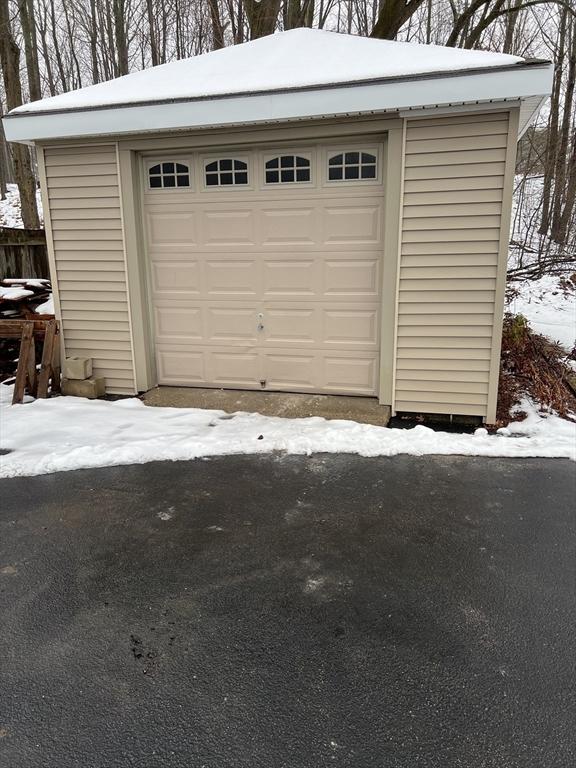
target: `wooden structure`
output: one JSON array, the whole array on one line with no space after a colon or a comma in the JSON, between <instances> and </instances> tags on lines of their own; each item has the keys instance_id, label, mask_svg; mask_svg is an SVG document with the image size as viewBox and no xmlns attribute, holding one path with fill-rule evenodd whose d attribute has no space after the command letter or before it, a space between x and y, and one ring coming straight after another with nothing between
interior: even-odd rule
<instances>
[{"instance_id":1,"label":"wooden structure","mask_svg":"<svg viewBox=\"0 0 576 768\"><path fill-rule=\"evenodd\" d=\"M26 392L35 397L42 398L47 398L50 393L60 392L60 338L58 322L54 319L48 320L18 320L0 320L0 338L4 339L15 338L20 338L20 350L12 403L22 403ZM36 342L43 343L40 370L36 365Z\"/></svg>"},{"instance_id":2,"label":"wooden structure","mask_svg":"<svg viewBox=\"0 0 576 768\"><path fill-rule=\"evenodd\" d=\"M0 227L0 278L18 278L22 277L37 278L50 278L45 230L32 230L17 228Z\"/></svg>"}]
</instances>

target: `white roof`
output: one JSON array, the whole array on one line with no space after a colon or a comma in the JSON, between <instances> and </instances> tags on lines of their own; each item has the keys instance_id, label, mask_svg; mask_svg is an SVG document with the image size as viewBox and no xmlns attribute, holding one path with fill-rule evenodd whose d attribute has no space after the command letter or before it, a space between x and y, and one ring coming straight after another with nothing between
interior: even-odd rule
<instances>
[{"instance_id":1,"label":"white roof","mask_svg":"<svg viewBox=\"0 0 576 768\"><path fill-rule=\"evenodd\" d=\"M494 53L366 38L303 27L145 70L116 79L15 108L3 121L7 140L29 142L92 136L110 136L233 125L241 125L353 115L389 113L416 109L503 102L521 104L527 121L551 90L552 66L546 62L530 63L519 57Z\"/></svg>"},{"instance_id":2,"label":"white roof","mask_svg":"<svg viewBox=\"0 0 576 768\"><path fill-rule=\"evenodd\" d=\"M386 78L490 68L516 64L524 60L520 57L496 53L375 39L335 33L317 29L299 28L223 49L139 71L117 79L28 104L15 109L13 113L89 108L103 106L196 98L284 90Z\"/></svg>"}]
</instances>

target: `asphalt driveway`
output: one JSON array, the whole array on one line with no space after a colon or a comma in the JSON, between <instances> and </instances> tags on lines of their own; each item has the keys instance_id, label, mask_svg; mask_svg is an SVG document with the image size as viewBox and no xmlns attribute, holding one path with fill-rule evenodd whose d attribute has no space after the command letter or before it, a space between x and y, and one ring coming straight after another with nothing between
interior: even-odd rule
<instances>
[{"instance_id":1,"label":"asphalt driveway","mask_svg":"<svg viewBox=\"0 0 576 768\"><path fill-rule=\"evenodd\" d=\"M0 765L9 768L102 768L176 766L184 768L456 768L572 768L576 765L575 636L576 525L574 465L565 461L403 457L368 459L332 456L250 456L81 471L0 482Z\"/></svg>"}]
</instances>

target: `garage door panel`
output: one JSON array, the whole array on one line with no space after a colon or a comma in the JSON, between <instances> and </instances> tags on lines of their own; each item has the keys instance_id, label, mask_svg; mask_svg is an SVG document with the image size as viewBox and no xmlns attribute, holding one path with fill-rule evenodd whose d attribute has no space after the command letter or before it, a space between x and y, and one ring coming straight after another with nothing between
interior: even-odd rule
<instances>
[{"instance_id":1,"label":"garage door panel","mask_svg":"<svg viewBox=\"0 0 576 768\"><path fill-rule=\"evenodd\" d=\"M154 310L157 339L169 342L173 340L185 339L190 342L202 341L205 337L202 309L198 307L183 306L177 303L168 302L162 305L156 305Z\"/></svg>"},{"instance_id":2,"label":"garage door panel","mask_svg":"<svg viewBox=\"0 0 576 768\"><path fill-rule=\"evenodd\" d=\"M370 309L327 309L323 311L324 329L323 340L328 346L349 345L375 348L378 340L378 311L376 306Z\"/></svg>"},{"instance_id":3,"label":"garage door panel","mask_svg":"<svg viewBox=\"0 0 576 768\"><path fill-rule=\"evenodd\" d=\"M320 356L316 354L298 354L286 352L266 353L264 359L264 378L266 382L266 389L292 391L304 390L309 391L316 389L320 378L319 373Z\"/></svg>"},{"instance_id":4,"label":"garage door panel","mask_svg":"<svg viewBox=\"0 0 576 768\"><path fill-rule=\"evenodd\" d=\"M218 307L206 307L208 335L210 341L216 342L256 344L257 340L257 309L253 307L246 307L230 305Z\"/></svg>"},{"instance_id":5,"label":"garage door panel","mask_svg":"<svg viewBox=\"0 0 576 768\"><path fill-rule=\"evenodd\" d=\"M197 244L198 233L197 214L193 211L177 212L169 211L148 213L147 218L148 241L152 249L167 246L185 245L189 247Z\"/></svg>"},{"instance_id":6,"label":"garage door panel","mask_svg":"<svg viewBox=\"0 0 576 768\"><path fill-rule=\"evenodd\" d=\"M323 212L324 240L325 245L344 244L350 246L354 244L379 244L381 237L381 226L383 215L381 205L374 205L352 206L344 205L338 206L334 205L326 207Z\"/></svg>"},{"instance_id":7,"label":"garage door panel","mask_svg":"<svg viewBox=\"0 0 576 768\"><path fill-rule=\"evenodd\" d=\"M194 295L201 293L201 276L200 265L196 259L192 258L179 261L152 261L151 271L152 293L186 293Z\"/></svg>"},{"instance_id":8,"label":"garage door panel","mask_svg":"<svg viewBox=\"0 0 576 768\"><path fill-rule=\"evenodd\" d=\"M319 310L312 307L307 308L287 307L270 307L263 310L261 319L263 326L263 341L270 344L276 344L283 343L300 345L313 346L318 337L319 315Z\"/></svg>"},{"instance_id":9,"label":"garage door panel","mask_svg":"<svg viewBox=\"0 0 576 768\"><path fill-rule=\"evenodd\" d=\"M286 206L273 209L265 209L261 211L259 219L260 241L263 247L296 245L301 247L305 245L313 245L318 243L320 230L316 209L312 206L295 208Z\"/></svg>"},{"instance_id":10,"label":"garage door panel","mask_svg":"<svg viewBox=\"0 0 576 768\"><path fill-rule=\"evenodd\" d=\"M157 349L156 359L157 357L158 378L160 384L195 384L200 386L206 382L205 353L199 350L194 351L186 348L172 348L166 347Z\"/></svg>"},{"instance_id":11,"label":"garage door panel","mask_svg":"<svg viewBox=\"0 0 576 768\"><path fill-rule=\"evenodd\" d=\"M206 247L219 246L255 246L255 231L254 212L250 210L219 210L214 211L206 210L202 211L201 218L202 245Z\"/></svg>"},{"instance_id":12,"label":"garage door panel","mask_svg":"<svg viewBox=\"0 0 576 768\"><path fill-rule=\"evenodd\" d=\"M211 350L206 352L208 381L216 385L242 388L261 389L261 356L257 351Z\"/></svg>"},{"instance_id":13,"label":"garage door panel","mask_svg":"<svg viewBox=\"0 0 576 768\"><path fill-rule=\"evenodd\" d=\"M257 297L260 293L260 269L255 259L243 259L223 258L219 260L211 259L205 261L205 292L207 296L222 298L237 298L241 296L250 296Z\"/></svg>"},{"instance_id":14,"label":"garage door panel","mask_svg":"<svg viewBox=\"0 0 576 768\"><path fill-rule=\"evenodd\" d=\"M291 257L293 258L266 259L262 262L263 280L263 296L267 298L273 297L285 300L291 298L299 299L317 296L321 291L321 284L320 279L321 265L320 261L314 258L307 258Z\"/></svg>"},{"instance_id":15,"label":"garage door panel","mask_svg":"<svg viewBox=\"0 0 576 768\"><path fill-rule=\"evenodd\" d=\"M340 300L346 297L353 299L360 298L377 297L379 293L379 257L375 255L371 258L342 258L338 259L328 257L324 262L324 279L323 292L326 297L336 297Z\"/></svg>"},{"instance_id":16,"label":"garage door panel","mask_svg":"<svg viewBox=\"0 0 576 768\"><path fill-rule=\"evenodd\" d=\"M325 391L342 392L348 394L370 395L375 393L377 384L378 359L372 357L346 356L339 355L326 355L323 362L323 379Z\"/></svg>"}]
</instances>

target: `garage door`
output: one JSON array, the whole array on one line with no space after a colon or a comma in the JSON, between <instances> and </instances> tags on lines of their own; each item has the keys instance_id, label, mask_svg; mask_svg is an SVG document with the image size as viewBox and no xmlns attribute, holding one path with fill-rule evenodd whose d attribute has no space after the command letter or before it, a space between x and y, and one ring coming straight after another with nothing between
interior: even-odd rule
<instances>
[{"instance_id":1,"label":"garage door","mask_svg":"<svg viewBox=\"0 0 576 768\"><path fill-rule=\"evenodd\" d=\"M370 395L378 392L380 275L383 244L383 146L372 141L333 144L259 148L144 157L144 205L148 252L151 263L151 285L158 380L160 384Z\"/></svg>"}]
</instances>

